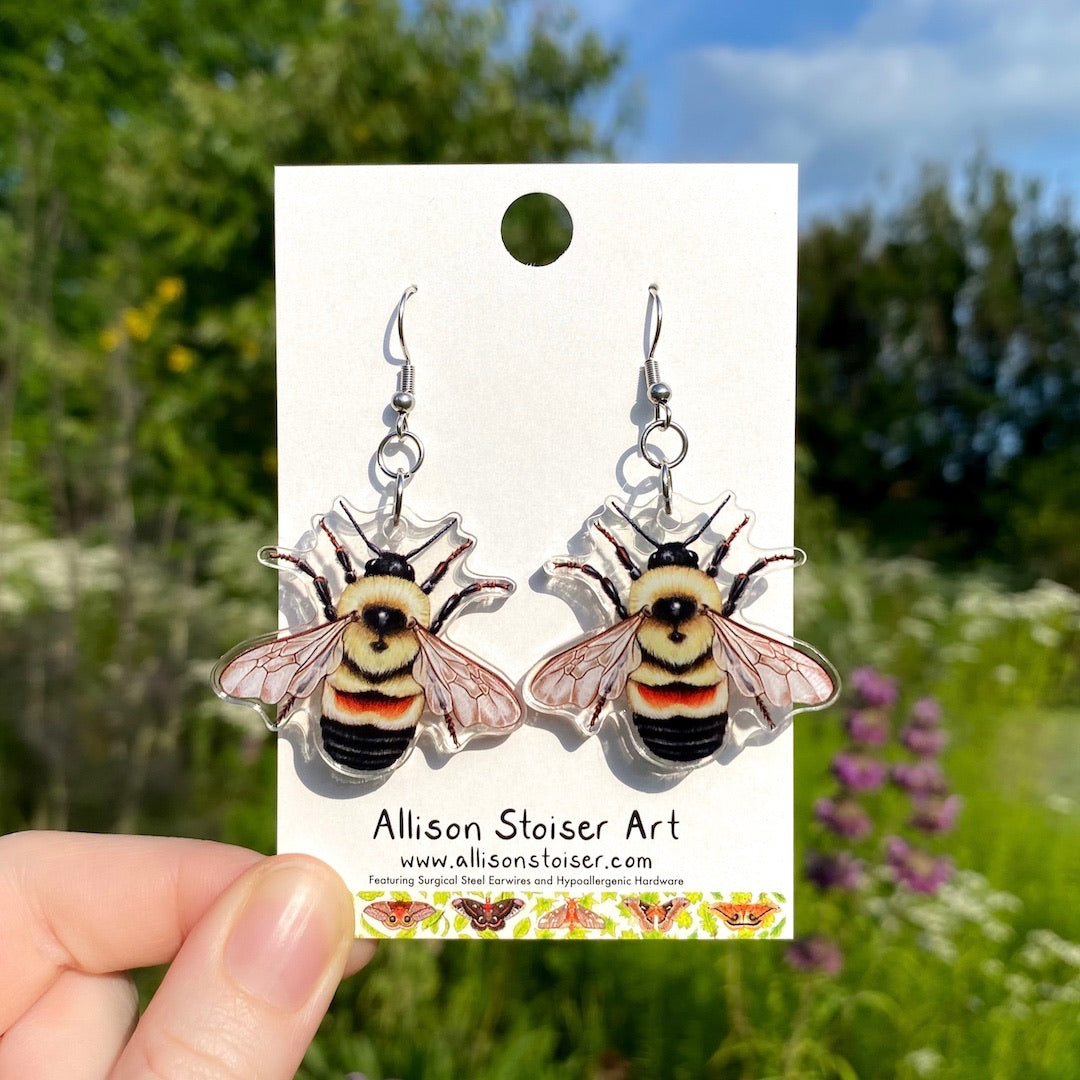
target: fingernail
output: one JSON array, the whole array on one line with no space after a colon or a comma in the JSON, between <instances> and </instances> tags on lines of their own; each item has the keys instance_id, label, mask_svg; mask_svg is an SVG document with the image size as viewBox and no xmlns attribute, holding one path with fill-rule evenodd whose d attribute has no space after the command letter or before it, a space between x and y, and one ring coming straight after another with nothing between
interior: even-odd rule
<instances>
[{"instance_id":1,"label":"fingernail","mask_svg":"<svg viewBox=\"0 0 1080 1080\"><path fill-rule=\"evenodd\" d=\"M299 868L284 867L268 871L260 879L237 917L224 949L224 963L227 971L242 988L276 1007L295 1010L306 1004L337 954L345 932L342 922L342 905L324 880Z\"/></svg>"}]
</instances>

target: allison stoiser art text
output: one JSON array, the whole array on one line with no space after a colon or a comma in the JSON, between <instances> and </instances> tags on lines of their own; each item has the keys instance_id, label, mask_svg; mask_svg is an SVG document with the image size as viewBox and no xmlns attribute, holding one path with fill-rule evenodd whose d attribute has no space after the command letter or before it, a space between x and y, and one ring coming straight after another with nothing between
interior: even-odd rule
<instances>
[{"instance_id":1,"label":"allison stoiser art text","mask_svg":"<svg viewBox=\"0 0 1080 1080\"><path fill-rule=\"evenodd\" d=\"M492 835L499 840L602 840L615 838L649 840L679 840L679 820L674 809L659 817L655 812L643 813L634 808L623 820L595 819L572 820L532 814L528 810L511 807L505 809L486 827L479 821L456 822L424 817L410 810L399 807L392 810L384 808L379 812L372 836L374 840L460 840L481 841Z\"/></svg>"}]
</instances>

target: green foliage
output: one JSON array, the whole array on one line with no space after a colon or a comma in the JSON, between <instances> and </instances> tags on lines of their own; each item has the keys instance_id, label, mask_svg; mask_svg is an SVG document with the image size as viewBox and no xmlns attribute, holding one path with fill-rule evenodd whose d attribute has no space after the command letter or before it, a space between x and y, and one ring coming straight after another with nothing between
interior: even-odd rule
<instances>
[{"instance_id":1,"label":"green foliage","mask_svg":"<svg viewBox=\"0 0 1080 1080\"><path fill-rule=\"evenodd\" d=\"M1009 174L978 159L971 167L966 194L959 197L949 176L930 170L908 200L888 217L867 209L812 227L801 244L799 428L813 489L836 502L843 522L859 527L876 550L963 562L1006 561L1023 581L1041 574L1080 586L1075 542L1080 526L1080 480L1077 433L1080 415L1080 233L1067 204L1049 210L1036 184L1021 192Z\"/></svg>"}]
</instances>

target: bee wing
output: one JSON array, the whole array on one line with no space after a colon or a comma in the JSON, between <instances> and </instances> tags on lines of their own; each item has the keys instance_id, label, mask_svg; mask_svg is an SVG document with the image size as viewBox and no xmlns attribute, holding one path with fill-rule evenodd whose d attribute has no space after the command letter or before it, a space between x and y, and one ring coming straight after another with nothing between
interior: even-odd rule
<instances>
[{"instance_id":1,"label":"bee wing","mask_svg":"<svg viewBox=\"0 0 1080 1080\"><path fill-rule=\"evenodd\" d=\"M563 904L546 913L538 918L537 923L538 928L543 929L556 929L561 928L567 925L569 908L567 904Z\"/></svg>"},{"instance_id":2,"label":"bee wing","mask_svg":"<svg viewBox=\"0 0 1080 1080\"><path fill-rule=\"evenodd\" d=\"M244 644L224 658L214 673L214 680L221 693L229 698L258 700L268 704L277 704L289 695L300 698L310 695L323 677L340 665L343 653L343 637L346 629L355 620L352 615L293 634Z\"/></svg>"},{"instance_id":3,"label":"bee wing","mask_svg":"<svg viewBox=\"0 0 1080 1080\"><path fill-rule=\"evenodd\" d=\"M556 709L570 709L583 714L587 713L601 697L607 699L621 696L629 676L642 662L636 635L646 613L641 612L574 645L546 661L529 680L528 691L540 707Z\"/></svg>"},{"instance_id":4,"label":"bee wing","mask_svg":"<svg viewBox=\"0 0 1080 1080\"><path fill-rule=\"evenodd\" d=\"M829 671L816 660L798 648L736 622L706 608L706 613L716 632L713 649L714 660L726 670L740 692L751 697L761 695L777 706L788 706L794 703L817 706L827 704L836 694L835 682Z\"/></svg>"},{"instance_id":5,"label":"bee wing","mask_svg":"<svg viewBox=\"0 0 1080 1080\"><path fill-rule=\"evenodd\" d=\"M478 725L491 728L506 729L516 726L521 719L521 707L511 687L500 677L477 661L417 625L414 629L419 647L419 657L412 673L423 688L427 705L432 712L445 716L451 713L460 727L465 728Z\"/></svg>"}]
</instances>

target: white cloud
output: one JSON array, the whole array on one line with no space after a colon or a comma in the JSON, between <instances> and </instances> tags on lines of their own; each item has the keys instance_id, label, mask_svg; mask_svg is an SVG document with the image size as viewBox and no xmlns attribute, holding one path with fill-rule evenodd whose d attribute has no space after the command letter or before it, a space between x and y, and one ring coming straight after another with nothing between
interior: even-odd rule
<instances>
[{"instance_id":1,"label":"white cloud","mask_svg":"<svg viewBox=\"0 0 1080 1080\"><path fill-rule=\"evenodd\" d=\"M1075 189L1080 169L1080 4L1067 0L875 0L851 33L809 45L748 49L727 45L702 47L685 56L679 132L673 157L722 160L797 160L802 168L804 200L814 209L828 209L872 192L883 179L904 180L923 161L964 161L979 146L1028 173L1033 167Z\"/></svg>"}]
</instances>

